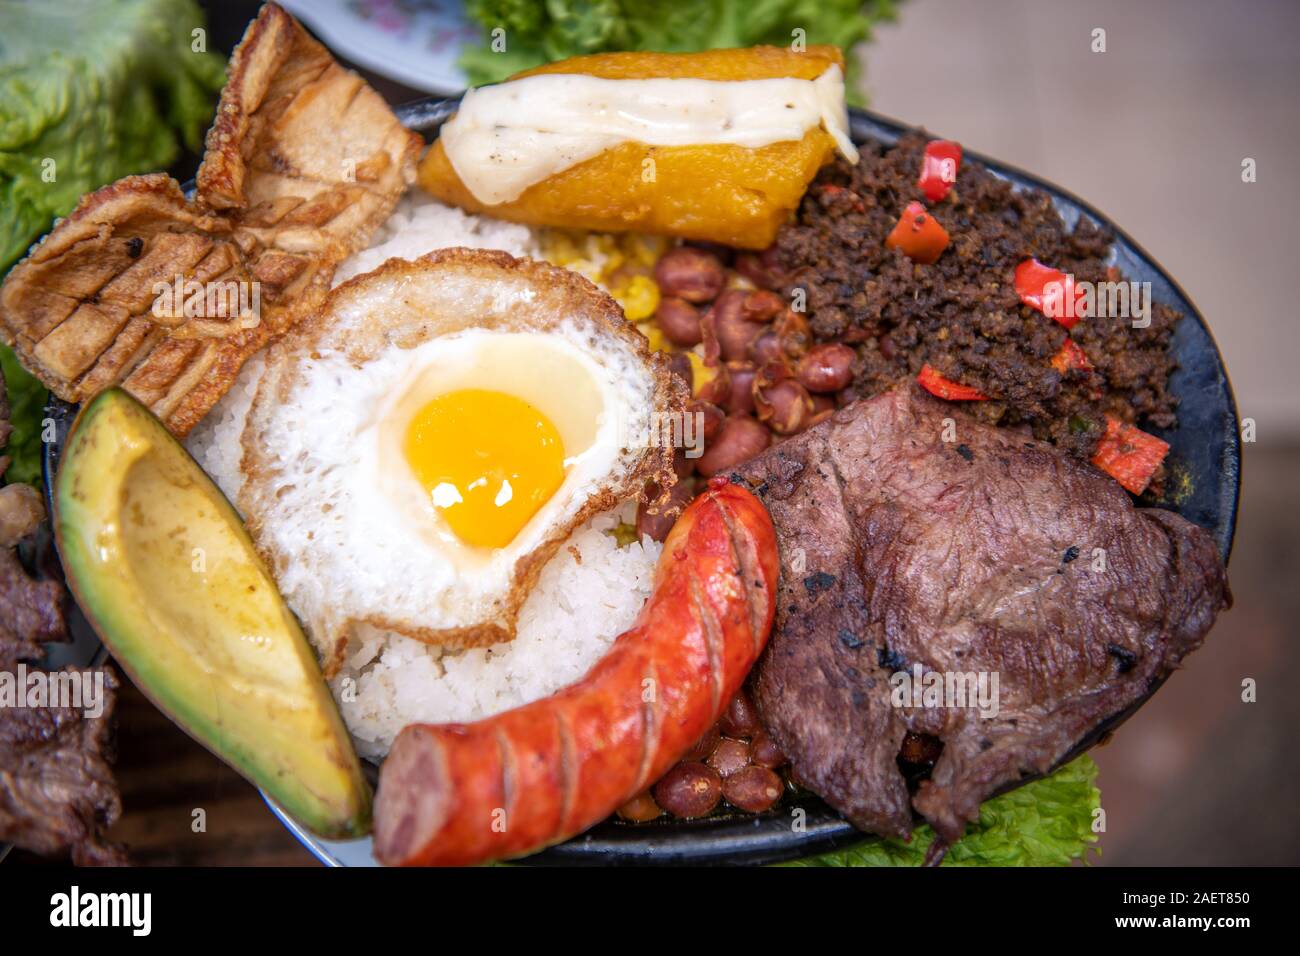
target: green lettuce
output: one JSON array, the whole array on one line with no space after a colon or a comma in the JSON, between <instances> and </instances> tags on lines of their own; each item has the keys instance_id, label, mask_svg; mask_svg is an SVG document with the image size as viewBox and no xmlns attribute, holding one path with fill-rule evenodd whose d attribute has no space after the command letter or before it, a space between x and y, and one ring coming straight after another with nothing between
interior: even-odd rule
<instances>
[{"instance_id":1,"label":"green lettuce","mask_svg":"<svg viewBox=\"0 0 1300 956\"><path fill-rule=\"evenodd\" d=\"M10 349L0 344L0 367L3 371L13 428L7 444L0 452L12 459L3 477L3 483L27 483L39 486L41 481L41 424L47 393L39 381L23 369Z\"/></svg>"},{"instance_id":2,"label":"green lettuce","mask_svg":"<svg viewBox=\"0 0 1300 956\"><path fill-rule=\"evenodd\" d=\"M46 231L54 217L67 214L84 193L129 174L163 170L178 158L182 146L197 152L224 76L224 60L216 52L194 52L192 31L205 27L204 17L194 0L0 0L0 275L25 253L30 243Z\"/></svg>"},{"instance_id":3,"label":"green lettuce","mask_svg":"<svg viewBox=\"0 0 1300 956\"><path fill-rule=\"evenodd\" d=\"M948 850L943 866L1063 866L1101 852L1093 828L1094 811L1100 804L1100 792L1095 783L1098 768L1089 756L1083 755L1048 777L983 803L978 822L968 827L966 835ZM928 826L917 829L909 843L896 840L878 840L845 850L782 864L789 866L920 866L934 835Z\"/></svg>"},{"instance_id":4,"label":"green lettuce","mask_svg":"<svg viewBox=\"0 0 1300 956\"><path fill-rule=\"evenodd\" d=\"M179 157L182 147L197 153L224 76L224 59L214 52L196 51L193 31L204 28L204 17L194 0L0 0L0 278L57 217L69 213L83 194L129 174L163 170ZM13 459L5 480L40 483L40 421L47 394L39 382L23 370L7 347L0 346L14 430L5 453Z\"/></svg>"},{"instance_id":5,"label":"green lettuce","mask_svg":"<svg viewBox=\"0 0 1300 956\"><path fill-rule=\"evenodd\" d=\"M896 0L676 0L672 3L641 0L467 0L466 12L485 32L483 43L465 47L459 62L473 86L496 82L518 71L569 56L613 50L647 50L681 52L762 44L790 45L794 29L802 29L808 44L833 44L846 50L870 38L872 24L894 19ZM849 56L849 101L859 103L856 59ZM492 30L504 29L505 52L491 50Z\"/></svg>"}]
</instances>

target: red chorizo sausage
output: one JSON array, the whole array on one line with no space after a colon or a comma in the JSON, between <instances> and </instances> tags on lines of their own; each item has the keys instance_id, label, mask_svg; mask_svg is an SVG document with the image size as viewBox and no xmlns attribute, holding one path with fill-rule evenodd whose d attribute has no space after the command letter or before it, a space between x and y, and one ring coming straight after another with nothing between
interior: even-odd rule
<instances>
[{"instance_id":1,"label":"red chorizo sausage","mask_svg":"<svg viewBox=\"0 0 1300 956\"><path fill-rule=\"evenodd\" d=\"M661 777L717 719L739 688L766 643L774 615L778 560L775 532L765 508L750 492L717 477L680 517L668 537L656 570L654 590L637 619L583 679L545 699L472 724L408 725L398 736L381 770L375 808L374 855L389 865L469 865L528 854L586 830Z\"/></svg>"}]
</instances>

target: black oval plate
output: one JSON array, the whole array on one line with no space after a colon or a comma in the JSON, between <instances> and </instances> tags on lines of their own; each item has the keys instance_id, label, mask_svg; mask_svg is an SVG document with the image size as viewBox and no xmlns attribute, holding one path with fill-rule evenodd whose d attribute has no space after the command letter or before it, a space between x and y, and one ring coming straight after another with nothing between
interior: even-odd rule
<instances>
[{"instance_id":1,"label":"black oval plate","mask_svg":"<svg viewBox=\"0 0 1300 956\"><path fill-rule=\"evenodd\" d=\"M967 155L1018 186L1042 190L1051 196L1068 229L1083 216L1110 230L1115 236L1110 259L1130 280L1150 282L1154 301L1172 307L1184 315L1173 336L1171 349L1180 366L1171 378L1171 390L1179 399L1179 428L1155 432L1171 444L1168 466L1187 481L1168 483L1183 488L1177 500L1158 502L1211 532L1226 563L1230 555L1236 520L1240 474L1239 426L1235 401L1222 358L1203 317L1176 283L1132 238L1096 209L1066 191L1028 173L969 151ZM533 856L527 862L540 865L683 864L751 864L777 862L839 849L875 838L861 834L818 798L805 795L761 816L726 814L695 821L661 821L634 825L612 819L567 842ZM419 100L394 110L405 125L430 137L456 110L459 98ZM859 144L893 145L903 134L917 130L881 116L857 109L850 111L852 139ZM76 409L55 399L46 410L55 423L56 438L45 450L45 487L50 488L66 432ZM1145 698L1080 741L1061 764L1084 752L1141 706ZM339 863L328 847L286 820L287 825L312 853L327 863ZM806 812L802 831L791 830L791 810L797 806ZM98 642L78 634L79 645L97 649ZM78 614L74 626L87 627Z\"/></svg>"}]
</instances>

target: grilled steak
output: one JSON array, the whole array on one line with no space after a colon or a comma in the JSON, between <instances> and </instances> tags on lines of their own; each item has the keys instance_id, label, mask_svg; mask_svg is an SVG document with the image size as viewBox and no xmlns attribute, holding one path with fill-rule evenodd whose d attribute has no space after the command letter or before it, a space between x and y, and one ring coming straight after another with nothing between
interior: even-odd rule
<instances>
[{"instance_id":1,"label":"grilled steak","mask_svg":"<svg viewBox=\"0 0 1300 956\"><path fill-rule=\"evenodd\" d=\"M122 865L128 861L124 850L103 838L103 831L117 820L121 811L120 796L111 771L113 719L117 681L110 668L67 669L49 673L49 681L77 679L87 683L103 673L103 712L89 717L84 710L69 706L6 707L0 710L0 842L10 841L39 854L69 853L76 865Z\"/></svg>"},{"instance_id":2,"label":"grilled steak","mask_svg":"<svg viewBox=\"0 0 1300 956\"><path fill-rule=\"evenodd\" d=\"M25 484L0 486L0 843L11 842L39 853L70 852L77 864L113 864L126 862L124 850L103 840L102 831L120 816L120 799L110 769L115 680L111 670L70 668L51 673L23 663L42 659L47 643L68 640L64 616L65 590L58 579L30 575L19 558L17 545L37 534L44 519L44 505L38 492ZM49 690L102 679L102 708L82 699L80 708ZM5 379L0 371L0 448L10 432ZM0 456L0 481L9 461ZM32 685L47 689L37 694Z\"/></svg>"},{"instance_id":3,"label":"grilled steak","mask_svg":"<svg viewBox=\"0 0 1300 956\"><path fill-rule=\"evenodd\" d=\"M907 386L848 406L820 425L746 462L738 476L763 495L779 534L783 570L775 632L757 669L755 695L763 720L803 781L861 829L897 837L910 833L915 808L948 843L958 839L984 799L1023 776L1048 771L1101 724L1141 699L1199 644L1228 598L1223 566L1209 535L1169 511L1136 508L1113 479L1023 434L978 423L955 407ZM937 738L943 747L930 775L912 795L898 763L907 735ZM966 679L970 697L918 697L914 686L942 678L952 690ZM972 707L979 674L987 691L996 676L996 706Z\"/></svg>"}]
</instances>

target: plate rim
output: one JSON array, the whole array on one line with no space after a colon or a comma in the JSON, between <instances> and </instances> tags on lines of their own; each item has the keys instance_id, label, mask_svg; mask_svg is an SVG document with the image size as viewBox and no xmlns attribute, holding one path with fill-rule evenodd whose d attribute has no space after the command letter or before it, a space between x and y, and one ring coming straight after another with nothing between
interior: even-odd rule
<instances>
[{"instance_id":1,"label":"plate rim","mask_svg":"<svg viewBox=\"0 0 1300 956\"><path fill-rule=\"evenodd\" d=\"M634 826L605 821L585 833L519 861L533 865L701 865L774 863L811 856L879 840L876 836L862 833L816 798L801 798L798 806L810 805L819 814L810 824L811 833L797 834L775 816L739 815ZM1138 242L1109 216L1071 191L1023 169L973 150L964 150L964 154L1017 186L1045 191L1061 213L1061 200L1113 233L1113 249L1123 246L1157 273L1185 307L1183 319L1193 319L1210 344L1233 428L1224 445L1220 474L1225 479L1213 534L1226 567L1231 556L1240 504L1241 464L1240 417L1228 370L1210 325L1181 284ZM370 837L335 842L315 836L281 809L264 791L259 791L271 812L318 861L332 867L351 865L337 856L344 846L359 850L369 845ZM395 115L409 128L427 135L454 114L461 97L431 95L393 107ZM869 110L849 108L853 141L872 140L889 146L908 133L931 136L927 130ZM58 457L75 408L52 397L46 413L56 421L55 440L43 447L42 469L48 505ZM1159 687L1158 683L1140 700L1096 729L1055 766L1054 770L1078 757L1144 705ZM1026 778L998 792L1005 792L1038 778ZM368 865L377 865L367 851Z\"/></svg>"}]
</instances>

